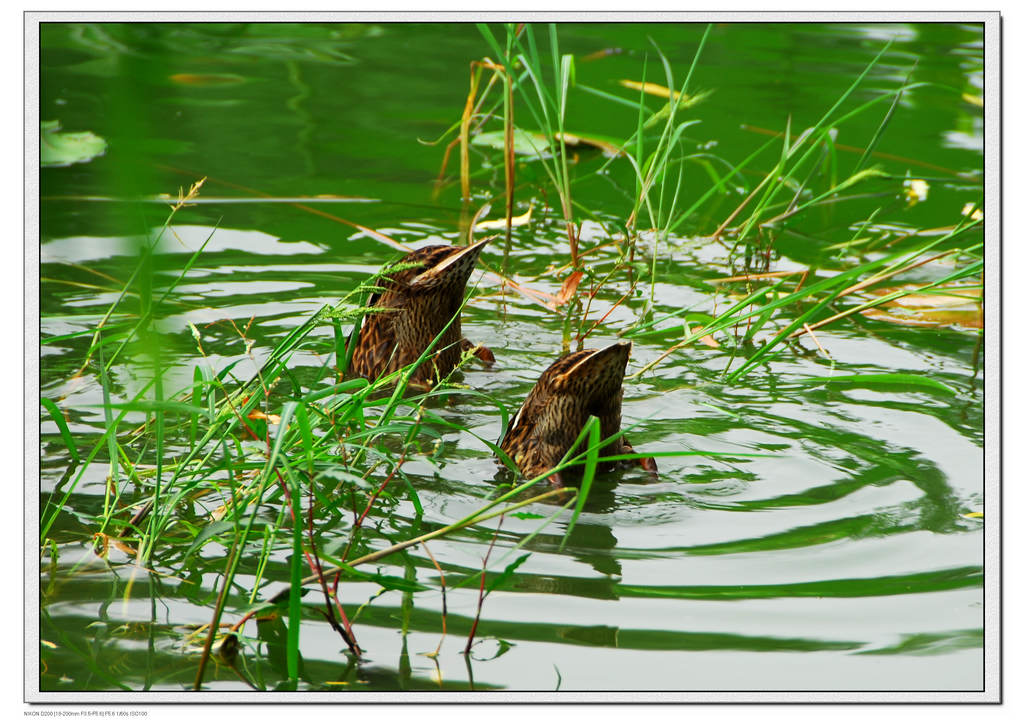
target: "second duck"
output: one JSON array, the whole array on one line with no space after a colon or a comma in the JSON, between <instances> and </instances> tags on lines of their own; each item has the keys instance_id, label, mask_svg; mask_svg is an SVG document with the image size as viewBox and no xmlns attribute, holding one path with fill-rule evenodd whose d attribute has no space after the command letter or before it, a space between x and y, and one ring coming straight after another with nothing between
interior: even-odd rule
<instances>
[{"instance_id":1,"label":"second duck","mask_svg":"<svg viewBox=\"0 0 1024 725\"><path fill-rule=\"evenodd\" d=\"M573 445L590 416L596 416L600 422L600 433L602 440L619 432L621 423L622 384L631 349L631 342L620 342L599 350L590 349L564 355L545 370L510 424L499 446L516 464L525 477L534 478L557 465ZM624 436L618 436L600 451L601 457L635 453ZM620 462L629 465L640 465L652 474L658 470L653 457ZM562 486L561 473L549 475L548 480L555 486ZM616 462L602 462L598 470L610 470Z\"/></svg>"}]
</instances>

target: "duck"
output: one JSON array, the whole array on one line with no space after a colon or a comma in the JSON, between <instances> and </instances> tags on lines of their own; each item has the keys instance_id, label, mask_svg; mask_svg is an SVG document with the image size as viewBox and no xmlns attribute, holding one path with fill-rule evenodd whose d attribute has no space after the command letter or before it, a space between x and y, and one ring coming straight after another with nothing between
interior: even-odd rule
<instances>
[{"instance_id":1,"label":"duck","mask_svg":"<svg viewBox=\"0 0 1024 725\"><path fill-rule=\"evenodd\" d=\"M371 309L364 318L352 356L349 375L372 382L414 362L440 334L432 353L410 375L410 385L429 388L452 373L466 351L487 363L494 363L494 355L487 347L475 345L462 335L460 314L467 282L483 249L493 237L466 246L430 245L411 252L392 265L397 270L391 273L383 270L376 284L378 288L366 303Z\"/></svg>"},{"instance_id":2,"label":"duck","mask_svg":"<svg viewBox=\"0 0 1024 725\"><path fill-rule=\"evenodd\" d=\"M600 422L600 433L602 440L619 432L621 424L622 384L632 346L632 342L618 342L601 349L586 349L561 356L544 371L509 425L499 445L527 479L538 477L558 464L573 445L590 416L596 416ZM599 463L599 471L610 471L618 463L640 466L654 476L658 473L655 459L649 457L624 461L607 461ZM618 436L600 450L601 457L636 453L625 437ZM562 474L558 472L547 476L548 483L560 488L564 485Z\"/></svg>"}]
</instances>

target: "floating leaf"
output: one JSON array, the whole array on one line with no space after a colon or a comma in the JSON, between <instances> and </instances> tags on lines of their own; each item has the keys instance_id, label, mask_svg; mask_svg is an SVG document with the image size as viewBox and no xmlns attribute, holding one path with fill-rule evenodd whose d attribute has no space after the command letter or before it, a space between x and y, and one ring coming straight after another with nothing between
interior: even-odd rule
<instances>
[{"instance_id":1,"label":"floating leaf","mask_svg":"<svg viewBox=\"0 0 1024 725\"><path fill-rule=\"evenodd\" d=\"M980 299L980 289L970 289L965 289L961 295L943 294L931 294L907 295L893 302L899 302L901 307L927 308L948 307L953 305L972 304L977 304Z\"/></svg>"},{"instance_id":2,"label":"floating leaf","mask_svg":"<svg viewBox=\"0 0 1024 725\"><path fill-rule=\"evenodd\" d=\"M40 166L45 167L58 167L87 162L105 153L107 142L89 131L77 132L60 132L60 121L43 121L40 125Z\"/></svg>"},{"instance_id":3,"label":"floating leaf","mask_svg":"<svg viewBox=\"0 0 1024 725\"><path fill-rule=\"evenodd\" d=\"M489 220L478 222L473 229L479 230L498 229L504 229L506 226L506 218ZM531 221L533 206L532 203L527 212L521 215L512 217L509 226L513 227L525 225Z\"/></svg>"},{"instance_id":4,"label":"floating leaf","mask_svg":"<svg viewBox=\"0 0 1024 725\"><path fill-rule=\"evenodd\" d=\"M598 149L609 156L616 156L622 153L622 142L611 137L567 132L555 134L555 138L570 146L588 145ZM514 129L514 154L522 156L539 157L549 153L550 146L546 137L542 133L520 129ZM493 131L478 134L471 139L473 144L499 150L504 150L504 131Z\"/></svg>"},{"instance_id":5,"label":"floating leaf","mask_svg":"<svg viewBox=\"0 0 1024 725\"><path fill-rule=\"evenodd\" d=\"M720 344L710 334L699 338L699 342L707 346L715 348L719 348ZM695 326L691 328L692 332L697 332L702 330L704 328L701 326Z\"/></svg>"},{"instance_id":6,"label":"floating leaf","mask_svg":"<svg viewBox=\"0 0 1024 725\"><path fill-rule=\"evenodd\" d=\"M872 319L905 325L942 327L950 325L980 330L983 326L983 317L981 305L981 289L977 287L963 287L949 286L935 288L919 294L908 294L877 307L862 310L860 314ZM882 297L895 292L918 289L919 285L909 285L899 288L877 289L877 296Z\"/></svg>"},{"instance_id":7,"label":"floating leaf","mask_svg":"<svg viewBox=\"0 0 1024 725\"><path fill-rule=\"evenodd\" d=\"M548 152L548 144L546 139L542 134L515 129L513 137L515 154L538 157ZM472 138L472 144L499 150L504 150L504 131L493 131L478 134Z\"/></svg>"},{"instance_id":8,"label":"floating leaf","mask_svg":"<svg viewBox=\"0 0 1024 725\"><path fill-rule=\"evenodd\" d=\"M275 425L280 423L281 417L275 414L266 414L258 410L252 410L247 417L251 420L266 420Z\"/></svg>"}]
</instances>

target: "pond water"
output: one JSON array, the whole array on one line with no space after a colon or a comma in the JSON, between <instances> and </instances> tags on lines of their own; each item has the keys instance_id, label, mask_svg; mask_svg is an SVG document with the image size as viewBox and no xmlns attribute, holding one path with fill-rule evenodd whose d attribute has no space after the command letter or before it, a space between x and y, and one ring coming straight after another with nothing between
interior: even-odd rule
<instances>
[{"instance_id":1,"label":"pond water","mask_svg":"<svg viewBox=\"0 0 1024 725\"><path fill-rule=\"evenodd\" d=\"M737 380L725 378L793 317L790 309L743 346L726 335L681 348L624 386L623 418L640 452L702 451L729 454L660 458L657 480L638 469L601 474L567 540L570 516L548 501L365 566L388 579L344 581L339 595L364 655L357 661L316 609L324 603L315 587L305 594L298 679L290 679L285 654L287 617L248 622L236 666L210 665L204 687L214 690L513 691L969 691L983 688L983 350L979 331L965 320L920 326L855 314L814 331ZM96 551L96 534L119 535L105 517L112 493L106 417L152 381L145 349L130 343L110 368L107 401L96 355L84 367L92 335L136 267L140 242L159 233L169 202L153 200L206 177L196 204L178 211L158 247L151 278L158 291L173 281L204 241L207 245L160 310L162 386L167 396L190 389L197 367L248 380L289 332L349 292L397 253L355 223L412 247L459 242L467 218L490 199L502 213L500 152L478 143L472 147L473 201L460 203L457 147L438 186L445 149L465 104L473 61L495 53L471 24L238 24L45 24L41 30L40 117L106 140L102 156L40 171L40 389L61 410L82 454L103 442L89 465L75 466L51 413L41 409L40 542L40 690L54 692L190 689L199 659L193 633L211 620L228 553L220 538L184 553L226 497L222 490L200 492L179 507L172 537L141 570L127 550ZM888 173L795 221L771 239L767 271L810 271L820 279L881 255L887 240L955 225L965 204L982 203L983 110L981 25L722 24L712 27L687 90L711 92L686 112L685 145L705 162L683 164L682 209L775 133L812 127L891 40L891 46L851 95L853 105L912 81L877 139L872 160ZM429 408L450 425L409 453L398 484L376 503L361 542L370 550L454 523L482 506L508 480L488 447L541 373L563 350L563 315L478 273L462 319L465 335L495 352L494 367L469 363L458 382L484 397L457 396ZM630 332L653 298L653 315L722 312L747 289L713 281L745 272L743 247L711 235L773 166L782 147L775 145L666 237L642 236L637 269L657 260L655 287L618 269L590 301L588 347L632 339L631 376L681 339L678 319L643 335ZM558 49L577 58L565 128L580 134L624 139L637 129L636 110L587 89L639 101L620 79L666 84L659 49L680 86L706 26L561 24ZM567 277L570 252L558 202L536 159L520 157L515 214L533 209L532 221L484 252L477 270L506 273L525 286L554 295ZM625 161L582 146L573 153L573 191L583 250L614 241L632 210L635 177ZM244 555L222 619L230 623L289 583L291 525L280 536ZM847 172L873 143L890 103L840 123L829 163ZM288 364L303 386L329 385L334 328L318 326ZM336 554L349 538L352 507L344 500L338 512L315 510L319 545ZM153 447L132 432L146 416L133 410L117 430L125 457L152 467ZM125 520L152 494L152 481L120 475L116 521ZM906 373L917 384L812 385L807 377ZM952 271L950 260L936 260L882 286L929 281ZM483 600L470 657L462 653L477 614L481 568L492 582L527 553ZM579 289L587 294L615 264L595 252ZM928 198L912 204L899 177L928 179ZM865 228L883 247L835 251ZM133 321L142 304L132 291L112 321ZM168 466L189 450L182 440L165 455ZM255 568L263 545L271 546L267 567ZM522 102L515 119L531 128ZM549 30L536 28L545 54Z\"/></svg>"}]
</instances>

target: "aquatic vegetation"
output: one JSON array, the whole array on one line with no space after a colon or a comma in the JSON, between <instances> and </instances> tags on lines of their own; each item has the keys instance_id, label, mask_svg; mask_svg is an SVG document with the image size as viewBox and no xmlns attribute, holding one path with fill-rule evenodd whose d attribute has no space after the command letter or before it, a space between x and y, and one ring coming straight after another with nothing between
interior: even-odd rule
<instances>
[{"instance_id":1,"label":"aquatic vegetation","mask_svg":"<svg viewBox=\"0 0 1024 725\"><path fill-rule=\"evenodd\" d=\"M969 121L981 111L952 83L920 79L897 40L857 40L840 67L797 74L825 87L806 92L775 68L758 75L781 123L765 129L731 63L730 27L678 26L672 35L631 37L628 52L595 52L617 29L509 24L445 27L444 69L380 60L377 38L393 34L426 59L426 29L317 26L170 28L153 35L103 25L53 33L48 42L105 79L111 56L185 45L187 62L160 70L158 87L190 108L262 102L272 88L275 112L216 116L194 140L182 119L147 146L146 129L90 127L110 142L107 153L77 167L86 182L44 177L48 209L43 271L42 486L39 512L41 680L45 689L223 688L384 690L636 687L646 666L658 688L682 665L701 675L703 654L753 656L762 672L777 668L773 655L944 654L977 650L983 495L973 464L982 440L984 218L980 155L935 147L934 159L894 155L890 136L915 137L900 122L952 104ZM69 582L90 587L86 606L171 604L167 617L132 611L125 623L62 608ZM920 632L916 607L899 599L920 594L957 599ZM858 687L905 670L873 658ZM749 685L757 675L729 666L715 686ZM134 190L118 173L144 167L156 148L151 173ZM487 663L518 657L512 681ZM359 62L371 80L357 82L341 71ZM601 673L624 668L624 680L609 684ZM872 624L843 629L868 610ZM148 637L148 650L120 645Z\"/></svg>"}]
</instances>

